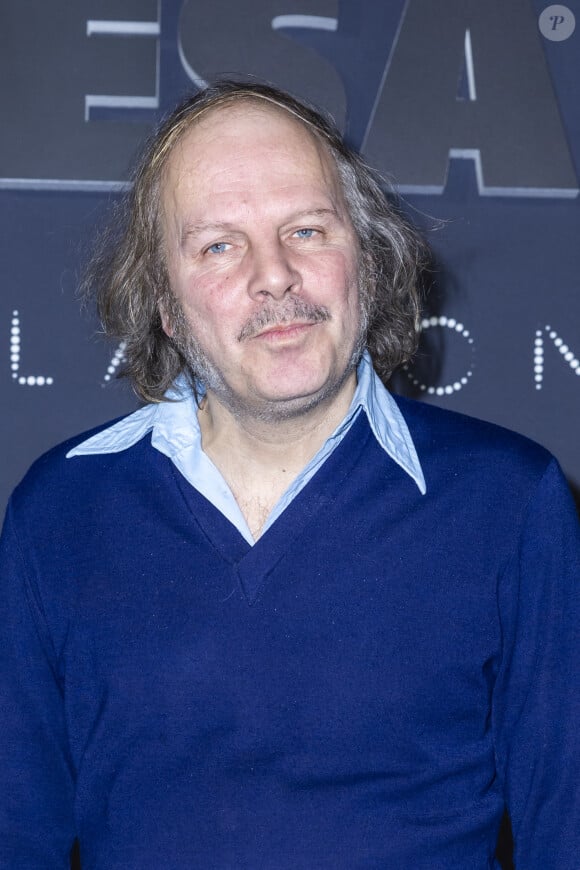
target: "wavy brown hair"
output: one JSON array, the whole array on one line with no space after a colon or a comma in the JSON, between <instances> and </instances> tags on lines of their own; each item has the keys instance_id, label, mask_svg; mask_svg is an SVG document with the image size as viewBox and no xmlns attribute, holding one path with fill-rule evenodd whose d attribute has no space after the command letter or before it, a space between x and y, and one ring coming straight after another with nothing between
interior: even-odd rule
<instances>
[{"instance_id":1,"label":"wavy brown hair","mask_svg":"<svg viewBox=\"0 0 580 870\"><path fill-rule=\"evenodd\" d=\"M115 208L107 229L100 234L82 283L85 294L95 297L104 332L124 343L125 364L122 374L130 378L136 394L146 402L159 402L178 375L184 372L193 384L195 377L175 342L163 332L160 309L175 310L165 262L160 215L160 191L167 159L178 141L203 114L247 101L270 104L291 114L317 138L334 160L349 214L359 242L361 254L361 303L367 327L366 343L379 376L386 382L395 368L409 360L417 348L421 302L420 275L426 263L426 248L420 236L384 194L385 181L345 144L334 124L315 109L276 88L263 84L224 80L181 102L146 144L132 177L132 185L127 195Z\"/></svg>"}]
</instances>

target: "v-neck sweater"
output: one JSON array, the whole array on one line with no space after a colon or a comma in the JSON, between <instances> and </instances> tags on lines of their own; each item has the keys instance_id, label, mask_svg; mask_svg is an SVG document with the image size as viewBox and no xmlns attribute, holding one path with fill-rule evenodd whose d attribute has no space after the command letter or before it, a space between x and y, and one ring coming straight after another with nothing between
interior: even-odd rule
<instances>
[{"instance_id":1,"label":"v-neck sweater","mask_svg":"<svg viewBox=\"0 0 580 870\"><path fill-rule=\"evenodd\" d=\"M516 866L531 870L577 870L580 851L578 700L580 543L575 510L555 461L540 447L503 429L399 399L425 474L427 494L379 447L363 414L313 478L253 547L145 438L123 453L64 459L71 442L39 460L15 493L8 510L2 544L2 658L0 867L65 868L73 837L80 839L83 870L155 870L170 868L281 870L400 868L408 870L489 870L502 814L508 805L516 838Z\"/></svg>"}]
</instances>

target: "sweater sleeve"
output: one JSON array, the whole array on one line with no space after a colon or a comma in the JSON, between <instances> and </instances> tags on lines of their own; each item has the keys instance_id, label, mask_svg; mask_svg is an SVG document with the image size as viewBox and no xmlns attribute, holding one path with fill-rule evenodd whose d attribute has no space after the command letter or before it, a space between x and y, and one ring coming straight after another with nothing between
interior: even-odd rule
<instances>
[{"instance_id":1,"label":"sweater sleeve","mask_svg":"<svg viewBox=\"0 0 580 870\"><path fill-rule=\"evenodd\" d=\"M58 677L57 658L45 620L40 596L26 567L14 526L12 511L9 506L0 543L0 690L2 699L0 707L0 867L50 870L70 867L69 856L74 837L73 804L73 784L68 750L62 686Z\"/></svg>"},{"instance_id":2,"label":"sweater sleeve","mask_svg":"<svg viewBox=\"0 0 580 870\"><path fill-rule=\"evenodd\" d=\"M580 577L580 531L574 503L556 462L552 460L528 506L518 547L499 585L499 605L502 633L502 658L494 693L493 715L498 769L503 778L506 800L512 823L516 870L578 870L580 858L580 633L579 581Z\"/></svg>"}]
</instances>

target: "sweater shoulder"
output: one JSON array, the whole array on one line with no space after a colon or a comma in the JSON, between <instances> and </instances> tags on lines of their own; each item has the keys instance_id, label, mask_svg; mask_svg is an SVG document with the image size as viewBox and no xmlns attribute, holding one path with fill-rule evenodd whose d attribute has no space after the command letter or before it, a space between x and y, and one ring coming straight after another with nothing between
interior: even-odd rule
<instances>
[{"instance_id":1,"label":"sweater shoulder","mask_svg":"<svg viewBox=\"0 0 580 870\"><path fill-rule=\"evenodd\" d=\"M480 474L484 472L492 476L516 475L529 478L531 482L543 476L550 463L557 463L552 454L544 447L528 437L497 424L415 400L397 396L393 396L408 426L421 462L434 463L445 462L450 471L464 471L468 468Z\"/></svg>"},{"instance_id":2,"label":"sweater shoulder","mask_svg":"<svg viewBox=\"0 0 580 870\"><path fill-rule=\"evenodd\" d=\"M79 489L85 492L93 486L96 480L100 478L107 467L113 465L118 454L100 454L88 457L77 457L73 460L66 457L69 451L91 437L107 429L126 417L118 417L69 438L46 451L34 461L12 494L10 503L16 508L48 505L56 507L61 499L67 500L74 499L75 490Z\"/></svg>"}]
</instances>

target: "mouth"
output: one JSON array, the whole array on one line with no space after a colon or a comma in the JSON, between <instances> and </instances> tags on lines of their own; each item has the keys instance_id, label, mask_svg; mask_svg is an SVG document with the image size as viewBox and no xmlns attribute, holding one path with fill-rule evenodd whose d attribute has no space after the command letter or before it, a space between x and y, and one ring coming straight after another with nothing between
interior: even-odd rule
<instances>
[{"instance_id":1,"label":"mouth","mask_svg":"<svg viewBox=\"0 0 580 870\"><path fill-rule=\"evenodd\" d=\"M254 337L256 339L268 340L272 341L277 340L289 339L301 336L311 328L316 325L318 321L294 321L292 322L284 322L268 326L267 328L257 333Z\"/></svg>"},{"instance_id":2,"label":"mouth","mask_svg":"<svg viewBox=\"0 0 580 870\"><path fill-rule=\"evenodd\" d=\"M239 341L258 339L271 340L284 338L288 339L292 336L297 336L319 323L329 320L331 316L329 311L326 307L310 303L297 298L289 300L282 305L266 305L254 314L243 326L238 336Z\"/></svg>"}]
</instances>

